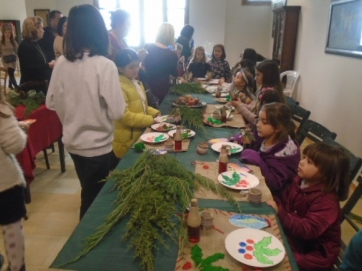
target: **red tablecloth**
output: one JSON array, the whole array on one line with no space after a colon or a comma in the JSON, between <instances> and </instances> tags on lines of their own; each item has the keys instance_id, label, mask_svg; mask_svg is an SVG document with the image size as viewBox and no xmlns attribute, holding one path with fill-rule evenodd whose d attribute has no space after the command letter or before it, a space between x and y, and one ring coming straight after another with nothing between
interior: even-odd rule
<instances>
[{"instance_id":1,"label":"red tablecloth","mask_svg":"<svg viewBox=\"0 0 362 271\"><path fill-rule=\"evenodd\" d=\"M58 117L55 112L47 109L45 105L41 105L38 109L31 113L29 116L25 117L25 106L17 106L15 109L15 114L18 120L31 119L36 119L36 122L31 125L28 134L28 141L26 146L24 150L20 153L17 156L18 161L23 170L26 180L29 185L34 178L34 173L33 171L36 167L35 160L36 155L44 149L48 147L62 137L62 126L60 121Z\"/></svg>"}]
</instances>

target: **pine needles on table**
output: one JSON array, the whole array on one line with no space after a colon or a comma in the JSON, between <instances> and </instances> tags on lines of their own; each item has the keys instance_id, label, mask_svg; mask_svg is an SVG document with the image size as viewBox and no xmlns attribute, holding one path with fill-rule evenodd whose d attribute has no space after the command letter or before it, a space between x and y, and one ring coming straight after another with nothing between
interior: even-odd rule
<instances>
[{"instance_id":1,"label":"pine needles on table","mask_svg":"<svg viewBox=\"0 0 362 271\"><path fill-rule=\"evenodd\" d=\"M208 93L199 83L193 82L189 82L191 83L186 83L176 84L176 85L172 87L171 92L178 94L184 95L185 94L190 94L194 93L195 94L199 94Z\"/></svg>"},{"instance_id":2,"label":"pine needles on table","mask_svg":"<svg viewBox=\"0 0 362 271\"><path fill-rule=\"evenodd\" d=\"M29 116L32 112L39 108L40 106L41 105L45 103L45 95L41 92L36 92L35 90L31 90L26 93L23 92L17 93L13 91L9 92L8 97L7 97L10 104L15 107L20 105L24 105L26 107L25 112L25 117Z\"/></svg>"},{"instance_id":3,"label":"pine needles on table","mask_svg":"<svg viewBox=\"0 0 362 271\"><path fill-rule=\"evenodd\" d=\"M190 129L206 129L204 128L203 119L203 110L194 108L192 108L185 106L181 106L177 107L179 108L181 116L181 125ZM175 114L175 108L173 114Z\"/></svg>"},{"instance_id":4,"label":"pine needles on table","mask_svg":"<svg viewBox=\"0 0 362 271\"><path fill-rule=\"evenodd\" d=\"M156 155L149 151L145 151L139 158L133 167L120 171L114 171L109 178L115 181L118 194L113 212L109 214L104 223L90 236L86 240L84 249L80 253L72 262L76 261L96 246L116 224L128 214L130 218L126 226L126 232L122 239L130 241L129 249L135 252L135 258L140 258L143 271L155 271L154 254L159 245L167 247L165 235L178 244L181 252L187 239L187 230L183 211L188 207L193 196L193 190L203 186L224 197L241 211L239 205L225 189L207 178L189 171L173 157L166 155ZM179 229L176 224L181 219L181 226Z\"/></svg>"}]
</instances>

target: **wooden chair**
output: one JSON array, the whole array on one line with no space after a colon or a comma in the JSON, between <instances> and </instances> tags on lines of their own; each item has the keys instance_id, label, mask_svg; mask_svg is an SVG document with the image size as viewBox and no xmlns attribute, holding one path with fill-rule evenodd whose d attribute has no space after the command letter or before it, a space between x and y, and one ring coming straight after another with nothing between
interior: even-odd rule
<instances>
[{"instance_id":1,"label":"wooden chair","mask_svg":"<svg viewBox=\"0 0 362 271\"><path fill-rule=\"evenodd\" d=\"M354 191L345 204L342 209L342 215L341 213L340 223L346 221L358 232L359 228L356 224L351 218L350 215L352 210L362 195L362 177L361 173L362 159L358 157L351 152L343 146L330 138L326 138L322 141L334 146L339 146L346 150L350 158L350 170L349 183L352 183L358 174L357 180L358 184ZM347 245L342 241L340 253L334 268L333 270L338 270L338 266L340 265L343 260L344 255Z\"/></svg>"},{"instance_id":2,"label":"wooden chair","mask_svg":"<svg viewBox=\"0 0 362 271\"><path fill-rule=\"evenodd\" d=\"M331 131L322 125L318 123L311 120L307 119L304 123L298 137L298 143L301 145L306 137L314 142L320 142L324 140L326 138L330 138L334 140L337 136L337 134Z\"/></svg>"},{"instance_id":3,"label":"wooden chair","mask_svg":"<svg viewBox=\"0 0 362 271\"><path fill-rule=\"evenodd\" d=\"M311 112L303 108L298 105L296 105L291 108L292 113L292 117L293 121L297 122L299 125L296 131L296 134L298 138L305 121L310 117Z\"/></svg>"},{"instance_id":4,"label":"wooden chair","mask_svg":"<svg viewBox=\"0 0 362 271\"><path fill-rule=\"evenodd\" d=\"M0 92L3 91L5 95L6 93L6 87L8 72L6 68L4 67L0 67Z\"/></svg>"}]
</instances>

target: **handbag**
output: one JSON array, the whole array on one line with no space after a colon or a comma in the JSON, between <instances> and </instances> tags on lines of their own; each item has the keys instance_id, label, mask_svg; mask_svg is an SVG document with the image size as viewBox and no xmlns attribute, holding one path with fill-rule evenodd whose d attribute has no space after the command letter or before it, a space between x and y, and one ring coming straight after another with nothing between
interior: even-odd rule
<instances>
[{"instance_id":1,"label":"handbag","mask_svg":"<svg viewBox=\"0 0 362 271\"><path fill-rule=\"evenodd\" d=\"M6 55L8 56L4 56L2 57L4 62L7 63L17 62L16 61L16 55Z\"/></svg>"}]
</instances>

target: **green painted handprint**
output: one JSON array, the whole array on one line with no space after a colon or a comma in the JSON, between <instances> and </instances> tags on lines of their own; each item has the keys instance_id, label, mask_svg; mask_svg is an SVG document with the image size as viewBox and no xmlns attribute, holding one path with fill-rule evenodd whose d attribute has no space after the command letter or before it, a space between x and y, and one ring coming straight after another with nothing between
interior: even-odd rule
<instances>
[{"instance_id":1,"label":"green painted handprint","mask_svg":"<svg viewBox=\"0 0 362 271\"><path fill-rule=\"evenodd\" d=\"M154 138L154 142L161 142L166 140L165 136L163 134L161 135L160 135Z\"/></svg>"},{"instance_id":2,"label":"green painted handprint","mask_svg":"<svg viewBox=\"0 0 362 271\"><path fill-rule=\"evenodd\" d=\"M259 242L254 245L255 249L255 250L253 253L253 254L260 263L267 264L273 264L273 261L272 261L265 256L276 256L282 252L281 250L277 248L275 249L266 248L271 244L271 240L272 238L270 235L269 237L265 237Z\"/></svg>"},{"instance_id":3,"label":"green painted handprint","mask_svg":"<svg viewBox=\"0 0 362 271\"><path fill-rule=\"evenodd\" d=\"M221 174L223 175L222 176L224 180L222 183L229 186L233 186L237 184L240 180L241 178L239 173L235 172L234 172L232 176L232 178L231 178L226 175Z\"/></svg>"}]
</instances>

